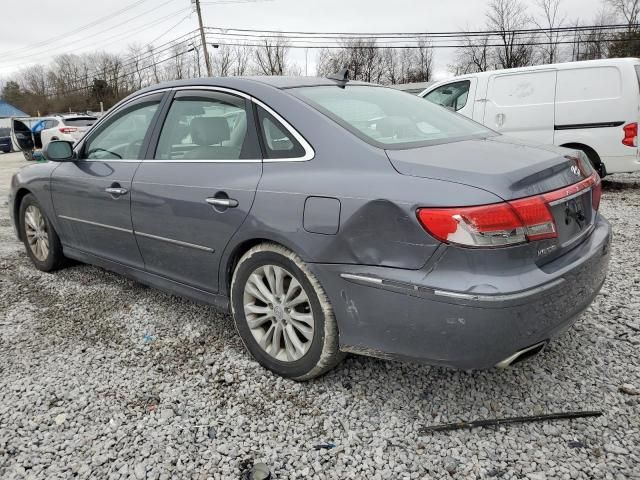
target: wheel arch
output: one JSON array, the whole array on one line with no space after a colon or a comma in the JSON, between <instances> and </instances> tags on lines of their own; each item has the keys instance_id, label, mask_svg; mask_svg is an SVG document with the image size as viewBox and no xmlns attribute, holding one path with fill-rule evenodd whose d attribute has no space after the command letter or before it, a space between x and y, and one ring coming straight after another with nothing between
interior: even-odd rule
<instances>
[{"instance_id":1,"label":"wheel arch","mask_svg":"<svg viewBox=\"0 0 640 480\"><path fill-rule=\"evenodd\" d=\"M34 194L30 190L25 187L22 187L17 190L15 194L15 198L13 204L13 220L15 228L18 233L18 237L21 241L25 240L22 237L20 226L20 220L19 216L21 204L25 196L29 194Z\"/></svg>"},{"instance_id":2,"label":"wheel arch","mask_svg":"<svg viewBox=\"0 0 640 480\"><path fill-rule=\"evenodd\" d=\"M269 243L278 245L288 249L297 254L297 252L289 245L278 240L277 240L263 236L243 240L234 246L226 257L222 261L223 268L221 270L222 277L219 284L225 289L219 293L230 296L230 288L233 274L238 263L244 254L257 245L264 243Z\"/></svg>"},{"instance_id":3,"label":"wheel arch","mask_svg":"<svg viewBox=\"0 0 640 480\"><path fill-rule=\"evenodd\" d=\"M575 149L583 151L585 153L596 169L600 172L602 168L603 164L600 156L595 149L590 146L583 143L577 142L570 142L559 145L562 147Z\"/></svg>"}]
</instances>

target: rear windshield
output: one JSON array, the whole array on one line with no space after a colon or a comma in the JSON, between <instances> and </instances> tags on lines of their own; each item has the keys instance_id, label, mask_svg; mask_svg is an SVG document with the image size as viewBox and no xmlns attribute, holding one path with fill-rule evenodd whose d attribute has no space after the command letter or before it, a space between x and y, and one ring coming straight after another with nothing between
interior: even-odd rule
<instances>
[{"instance_id":1,"label":"rear windshield","mask_svg":"<svg viewBox=\"0 0 640 480\"><path fill-rule=\"evenodd\" d=\"M473 138L481 138L498 134L475 122L419 97L389 88L373 86L353 85L342 88L334 86L303 87L289 90L367 142L382 148L392 149L410 148Z\"/></svg>"},{"instance_id":2,"label":"rear windshield","mask_svg":"<svg viewBox=\"0 0 640 480\"><path fill-rule=\"evenodd\" d=\"M82 127L91 126L97 121L97 117L76 117L74 118L64 118L63 123L68 126L78 127Z\"/></svg>"}]
</instances>

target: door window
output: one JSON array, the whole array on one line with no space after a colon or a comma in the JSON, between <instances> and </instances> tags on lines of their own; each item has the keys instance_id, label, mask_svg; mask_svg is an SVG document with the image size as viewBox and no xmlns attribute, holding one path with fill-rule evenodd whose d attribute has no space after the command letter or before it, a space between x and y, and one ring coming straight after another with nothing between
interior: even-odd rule
<instances>
[{"instance_id":1,"label":"door window","mask_svg":"<svg viewBox=\"0 0 640 480\"><path fill-rule=\"evenodd\" d=\"M143 147L145 137L160 103L160 99L141 102L118 113L92 137L85 143L83 159L141 159L144 154Z\"/></svg>"},{"instance_id":2,"label":"door window","mask_svg":"<svg viewBox=\"0 0 640 480\"><path fill-rule=\"evenodd\" d=\"M286 128L275 118L263 108L258 105L258 119L265 150L265 158L274 159L278 159L297 158L304 157L305 153L304 148Z\"/></svg>"},{"instance_id":3,"label":"door window","mask_svg":"<svg viewBox=\"0 0 640 480\"><path fill-rule=\"evenodd\" d=\"M455 111L461 110L466 105L468 97L471 82L467 80L443 85L428 93L425 97L427 100Z\"/></svg>"},{"instance_id":4,"label":"door window","mask_svg":"<svg viewBox=\"0 0 640 480\"><path fill-rule=\"evenodd\" d=\"M184 91L177 94L170 108L163 126L154 158L161 160L225 160L256 159L260 157L254 129L249 128L246 102L243 98L220 92L190 92Z\"/></svg>"}]
</instances>

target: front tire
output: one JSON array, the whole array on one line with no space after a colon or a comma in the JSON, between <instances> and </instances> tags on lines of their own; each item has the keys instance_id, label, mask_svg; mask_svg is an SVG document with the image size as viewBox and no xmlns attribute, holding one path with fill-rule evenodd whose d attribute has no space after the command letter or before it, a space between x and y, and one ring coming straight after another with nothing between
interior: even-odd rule
<instances>
[{"instance_id":1,"label":"front tire","mask_svg":"<svg viewBox=\"0 0 640 480\"><path fill-rule=\"evenodd\" d=\"M41 271L50 272L60 268L65 264L65 259L59 238L51 223L44 213L36 199L32 194L27 194L22 200L19 211L20 227L20 233L28 255L35 266Z\"/></svg>"},{"instance_id":2,"label":"front tire","mask_svg":"<svg viewBox=\"0 0 640 480\"><path fill-rule=\"evenodd\" d=\"M232 312L238 332L246 348L261 365L281 376L300 381L308 380L326 373L341 361L344 356L338 349L338 329L330 303L320 283L299 256L279 245L266 243L251 248L239 261L233 275L231 286L231 300Z\"/></svg>"}]
</instances>

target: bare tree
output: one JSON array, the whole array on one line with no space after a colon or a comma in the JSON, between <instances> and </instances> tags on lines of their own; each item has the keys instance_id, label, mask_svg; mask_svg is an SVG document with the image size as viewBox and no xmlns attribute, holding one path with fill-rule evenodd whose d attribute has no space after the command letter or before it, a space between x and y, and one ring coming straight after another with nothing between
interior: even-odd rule
<instances>
[{"instance_id":1,"label":"bare tree","mask_svg":"<svg viewBox=\"0 0 640 480\"><path fill-rule=\"evenodd\" d=\"M609 55L608 46L608 36L606 32L599 28L610 23L611 19L611 14L604 5L591 23L595 28L589 31L582 31L577 34L577 49L574 45L575 60L588 60L605 58Z\"/></svg>"},{"instance_id":2,"label":"bare tree","mask_svg":"<svg viewBox=\"0 0 640 480\"><path fill-rule=\"evenodd\" d=\"M216 51L216 56L215 54L212 63L214 75L221 76L229 76L231 73L233 57L233 53L231 47L224 45L220 45Z\"/></svg>"},{"instance_id":3,"label":"bare tree","mask_svg":"<svg viewBox=\"0 0 640 480\"><path fill-rule=\"evenodd\" d=\"M261 46L256 48L254 52L254 58L257 71L261 74L266 75L282 75L286 72L287 58L289 51L289 47L284 39L279 38L274 41L270 39L264 39Z\"/></svg>"},{"instance_id":4,"label":"bare tree","mask_svg":"<svg viewBox=\"0 0 640 480\"><path fill-rule=\"evenodd\" d=\"M449 65L449 69L456 75L488 71L490 68L490 58L492 54L492 50L489 46L489 36L477 37L466 38L463 45L457 49L454 65Z\"/></svg>"},{"instance_id":5,"label":"bare tree","mask_svg":"<svg viewBox=\"0 0 640 480\"><path fill-rule=\"evenodd\" d=\"M525 29L531 26L532 21L527 11L526 5L518 0L492 0L489 5L489 9L486 15L487 21L486 25L488 30L497 32L500 45L495 50L495 62L502 68L515 68L530 65L533 59L533 48L525 43L531 43L523 36L514 31Z\"/></svg>"},{"instance_id":6,"label":"bare tree","mask_svg":"<svg viewBox=\"0 0 640 480\"><path fill-rule=\"evenodd\" d=\"M242 45L237 45L233 47L232 54L232 62L231 75L239 76L244 75L247 73L249 65L249 59L252 53L249 47Z\"/></svg>"},{"instance_id":7,"label":"bare tree","mask_svg":"<svg viewBox=\"0 0 640 480\"><path fill-rule=\"evenodd\" d=\"M537 0L536 5L541 11L542 19L535 22L538 27L543 30L544 37L548 45L541 45L540 48L542 55L542 61L549 64L557 62L559 58L559 43L561 39L561 33L556 30L564 25L566 19L566 15L560 12L560 6L563 0Z\"/></svg>"},{"instance_id":8,"label":"bare tree","mask_svg":"<svg viewBox=\"0 0 640 480\"><path fill-rule=\"evenodd\" d=\"M627 23L629 32L633 32L638 30L637 26L640 15L640 0L606 0L606 3L612 8L613 12L618 18L622 18Z\"/></svg>"}]
</instances>

